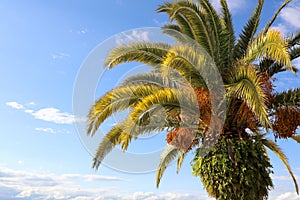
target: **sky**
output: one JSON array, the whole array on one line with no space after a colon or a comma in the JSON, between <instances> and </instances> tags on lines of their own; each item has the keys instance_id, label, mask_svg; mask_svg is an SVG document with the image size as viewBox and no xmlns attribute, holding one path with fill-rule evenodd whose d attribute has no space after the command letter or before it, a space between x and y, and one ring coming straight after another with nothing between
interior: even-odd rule
<instances>
[{"instance_id":1,"label":"sky","mask_svg":"<svg viewBox=\"0 0 300 200\"><path fill-rule=\"evenodd\" d=\"M155 186L155 174L151 163L132 160L129 167L150 166L148 172L132 173L125 165L120 155L118 162L108 161L106 166L101 166L98 171L92 169L93 152L101 137L101 132L92 138L86 137L82 130L89 107L94 101L117 84L121 78L141 69L138 64L133 63L124 68L120 67L104 74L101 61L112 46L132 40L149 40L154 32L169 19L163 14L156 14L155 9L164 2L160 0L113 0L109 1L57 0L48 1L28 0L21 1L11 0L2 0L0 4L0 69L0 117L1 121L0 160L0 199L112 199L141 200L192 199L209 200L199 178L191 176L190 161L192 154L187 157L178 175L174 163L167 169L158 190ZM270 193L270 200L295 200L300 198L295 193L292 181L280 160L270 153L271 161L274 168L273 178L275 187ZM300 29L300 1L294 0L294 3L282 12L274 26L287 35ZM250 15L256 1L236 0L227 0L232 11L235 29L239 31ZM167 144L157 134L152 137L145 137L133 142L132 154L139 153L155 155L156 151L160 150ZM292 141L278 141L288 158L299 183L300 181L300 165L297 155L299 144ZM277 77L277 90L284 90L290 87L300 87L300 79L290 73L284 73ZM261 23L266 23L283 0L266 0L263 11ZM92 56L96 56L93 70L85 74L85 65ZM109 121L100 128L103 134L111 128L113 121ZM300 59L294 63L300 69ZM218 0L212 0L213 4L218 7Z\"/></svg>"}]
</instances>

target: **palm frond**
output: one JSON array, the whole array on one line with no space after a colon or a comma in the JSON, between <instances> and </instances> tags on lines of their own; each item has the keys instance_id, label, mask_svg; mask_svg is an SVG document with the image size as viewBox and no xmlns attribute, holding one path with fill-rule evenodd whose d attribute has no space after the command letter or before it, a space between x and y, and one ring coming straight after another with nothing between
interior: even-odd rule
<instances>
[{"instance_id":1,"label":"palm frond","mask_svg":"<svg viewBox=\"0 0 300 200\"><path fill-rule=\"evenodd\" d=\"M292 139L299 143L300 143L300 135L295 135L291 137Z\"/></svg>"},{"instance_id":2,"label":"palm frond","mask_svg":"<svg viewBox=\"0 0 300 200\"><path fill-rule=\"evenodd\" d=\"M267 24L265 27L264 32L265 33L267 33L269 29L277 18L280 13L284 7L285 7L293 0L286 0L278 9L275 13L272 18Z\"/></svg>"},{"instance_id":3,"label":"palm frond","mask_svg":"<svg viewBox=\"0 0 300 200\"><path fill-rule=\"evenodd\" d=\"M229 66L232 66L233 58L233 53L235 41L234 29L233 28L231 13L230 13L226 0L222 0L220 1L221 5L221 10L223 17L223 22L224 26L222 34L221 47L221 55L223 60L224 58L224 67L222 68L226 68L225 71L230 71Z\"/></svg>"},{"instance_id":4,"label":"palm frond","mask_svg":"<svg viewBox=\"0 0 300 200\"><path fill-rule=\"evenodd\" d=\"M189 29L192 34L192 35L191 39L195 40L197 42L204 48L205 48L208 53L214 58L214 50L215 46L213 46L212 42L213 40L210 25L208 25L206 21L205 16L194 2L190 1L175 1L177 2L168 3L158 8L158 12L165 12L169 15L171 20L175 20L181 28L181 32L184 33L185 29ZM187 24L188 24L188 27L184 27L181 25L181 21L178 21L178 19L185 19Z\"/></svg>"},{"instance_id":5,"label":"palm frond","mask_svg":"<svg viewBox=\"0 0 300 200\"><path fill-rule=\"evenodd\" d=\"M296 59L300 57L300 45L298 46L297 46L290 48L290 52L289 50L291 60L292 60Z\"/></svg>"},{"instance_id":6,"label":"palm frond","mask_svg":"<svg viewBox=\"0 0 300 200\"><path fill-rule=\"evenodd\" d=\"M153 65L158 64L162 62L163 58L167 53L170 48L170 45L163 43L138 42L134 43L131 43L127 45L125 45L119 46L114 49L110 51L104 63L108 68L111 68L121 63L128 62L136 61L138 62L142 62L146 64Z\"/></svg>"},{"instance_id":7,"label":"palm frond","mask_svg":"<svg viewBox=\"0 0 300 200\"><path fill-rule=\"evenodd\" d=\"M95 155L93 161L93 168L98 169L103 160L108 153L118 144L119 144L120 140L119 140L121 135L123 132L123 128L120 127L120 126L116 126L108 132L105 136L100 143L98 147Z\"/></svg>"},{"instance_id":8,"label":"palm frond","mask_svg":"<svg viewBox=\"0 0 300 200\"><path fill-rule=\"evenodd\" d=\"M275 108L282 106L296 106L300 107L300 88L295 88L297 89L290 89L290 90L279 93L277 93L276 92L274 101L273 106Z\"/></svg>"},{"instance_id":9,"label":"palm frond","mask_svg":"<svg viewBox=\"0 0 300 200\"><path fill-rule=\"evenodd\" d=\"M266 139L262 139L263 144L273 152L281 159L288 171L294 182L295 188L298 195L299 193L299 191L297 181L293 173L291 168L285 155L276 143L270 140Z\"/></svg>"},{"instance_id":10,"label":"palm frond","mask_svg":"<svg viewBox=\"0 0 300 200\"><path fill-rule=\"evenodd\" d=\"M171 2L166 2L162 5L160 5L156 11L159 12L164 12L168 14L171 21L175 20L179 26L182 33L191 38L194 38L193 32L191 28L191 26L188 20L182 15L178 15L174 16L172 15L174 8L174 7ZM175 27L170 27L170 26L165 29L172 29ZM172 20L171 17L171 16L173 16ZM176 29L173 30L177 30L177 27Z\"/></svg>"},{"instance_id":11,"label":"palm frond","mask_svg":"<svg viewBox=\"0 0 300 200\"><path fill-rule=\"evenodd\" d=\"M212 34L214 34L210 36L215 39L212 40L214 47L214 55L213 57L216 64L218 67L221 63L220 62L221 59L220 56L220 52L222 32L222 26L221 19L219 16L219 15L215 9L212 5L208 0L198 0L198 2L202 9L205 14L205 17L208 27L211 27L212 31Z\"/></svg>"},{"instance_id":12,"label":"palm frond","mask_svg":"<svg viewBox=\"0 0 300 200\"><path fill-rule=\"evenodd\" d=\"M248 46L246 54L244 58L245 61L250 64L251 63L255 61L255 59L269 58L288 68L290 70L292 70L292 68L290 56L288 50L288 45L287 43L279 31L275 30L270 30L265 34L261 34Z\"/></svg>"},{"instance_id":13,"label":"palm frond","mask_svg":"<svg viewBox=\"0 0 300 200\"><path fill-rule=\"evenodd\" d=\"M180 151L180 150L175 147L171 145L168 145L164 150L161 155L160 163L159 164L157 169L156 178L156 187L159 187L160 181L164 173L164 172L168 165L169 164L176 158Z\"/></svg>"},{"instance_id":14,"label":"palm frond","mask_svg":"<svg viewBox=\"0 0 300 200\"><path fill-rule=\"evenodd\" d=\"M251 17L248 21L246 25L247 26L244 26L243 30L239 37L237 44L235 46L234 53L234 57L237 61L238 60L244 56L246 52L247 47L249 44L253 39L257 30L259 24L260 18L261 13L264 2L264 0L259 0L257 5Z\"/></svg>"},{"instance_id":15,"label":"palm frond","mask_svg":"<svg viewBox=\"0 0 300 200\"><path fill-rule=\"evenodd\" d=\"M176 173L178 174L182 165L183 161L185 157L185 153L184 152L180 152L177 160L177 168Z\"/></svg>"},{"instance_id":16,"label":"palm frond","mask_svg":"<svg viewBox=\"0 0 300 200\"><path fill-rule=\"evenodd\" d=\"M268 117L267 110L267 105L266 107L267 101L266 96L262 87L261 79L258 75L254 68L250 66L241 66L235 68L232 74L231 80L229 85L227 85L227 91L228 95L233 95L245 101L247 105L258 118L264 127L267 128L271 127Z\"/></svg>"},{"instance_id":17,"label":"palm frond","mask_svg":"<svg viewBox=\"0 0 300 200\"><path fill-rule=\"evenodd\" d=\"M137 104L136 104L129 116L132 121L138 125L138 123L139 119L155 105L159 105L163 108L180 108L183 113L184 110L185 114L188 114L192 116L197 116L198 112L197 111L197 104L195 96L193 96L193 92L179 90L179 89L164 88L160 90L158 90L152 94L149 95L144 98ZM132 130L128 130L128 132L133 132Z\"/></svg>"},{"instance_id":18,"label":"palm frond","mask_svg":"<svg viewBox=\"0 0 300 200\"><path fill-rule=\"evenodd\" d=\"M107 93L102 97L98 100L95 103L91 108L88 117L87 133L90 135L94 134L102 123L110 116L114 113L127 109L138 102L142 98L152 93L156 90L160 88L160 87L153 85L131 85L113 89L113 90Z\"/></svg>"},{"instance_id":19,"label":"palm frond","mask_svg":"<svg viewBox=\"0 0 300 200\"><path fill-rule=\"evenodd\" d=\"M299 31L295 34L297 35L295 35L290 38L288 38L289 47L294 47L296 45L300 45L300 31Z\"/></svg>"}]
</instances>

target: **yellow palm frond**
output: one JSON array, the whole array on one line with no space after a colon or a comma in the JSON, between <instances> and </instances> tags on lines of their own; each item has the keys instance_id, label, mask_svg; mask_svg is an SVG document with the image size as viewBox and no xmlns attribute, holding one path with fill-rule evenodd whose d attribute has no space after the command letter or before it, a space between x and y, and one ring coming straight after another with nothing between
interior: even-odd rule
<instances>
[{"instance_id":1,"label":"yellow palm frond","mask_svg":"<svg viewBox=\"0 0 300 200\"><path fill-rule=\"evenodd\" d=\"M260 33L248 47L247 50L246 55L243 59L246 63L250 63L249 64L253 62L257 59L268 58L273 60L277 62L282 65L286 66L289 70L293 70L289 53L288 48L288 44L287 42L279 31L275 30L269 30L266 34Z\"/></svg>"},{"instance_id":2,"label":"yellow palm frond","mask_svg":"<svg viewBox=\"0 0 300 200\"><path fill-rule=\"evenodd\" d=\"M120 126L116 126L108 132L102 140L99 145L97 149L96 153L94 157L93 164L93 168L99 169L98 168L107 154L117 145L120 143L120 137L123 132L123 128Z\"/></svg>"},{"instance_id":3,"label":"yellow palm frond","mask_svg":"<svg viewBox=\"0 0 300 200\"><path fill-rule=\"evenodd\" d=\"M133 85L129 86L125 86L118 88L113 89L113 90L107 93L96 102L91 108L88 117L87 134L93 135L97 130L102 123L110 116L114 113L127 109L131 107L135 104L142 98L152 93L156 90L160 88L160 87L153 85Z\"/></svg>"},{"instance_id":4,"label":"yellow palm frond","mask_svg":"<svg viewBox=\"0 0 300 200\"><path fill-rule=\"evenodd\" d=\"M260 77L252 66L239 66L241 67L236 67L232 73L232 76L229 81L231 83L227 85L227 94L230 99L231 94L232 95L243 100L252 111L258 118L264 127L267 128L271 127L268 117L267 108L266 103L267 105L267 99L263 89L261 79Z\"/></svg>"},{"instance_id":5,"label":"yellow palm frond","mask_svg":"<svg viewBox=\"0 0 300 200\"><path fill-rule=\"evenodd\" d=\"M131 43L127 45L125 45L119 46L112 50L111 50L106 59L104 63L107 67L111 68L121 63L136 61L138 62L142 62L146 64L153 65L161 63L161 62L168 51L170 47L170 45L163 43L138 42L134 43Z\"/></svg>"}]
</instances>

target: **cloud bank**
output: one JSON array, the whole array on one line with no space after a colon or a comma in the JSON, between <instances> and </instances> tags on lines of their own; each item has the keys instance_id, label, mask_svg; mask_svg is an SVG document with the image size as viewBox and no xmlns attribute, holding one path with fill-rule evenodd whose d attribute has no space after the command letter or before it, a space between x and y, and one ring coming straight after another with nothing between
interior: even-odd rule
<instances>
[{"instance_id":1,"label":"cloud bank","mask_svg":"<svg viewBox=\"0 0 300 200\"><path fill-rule=\"evenodd\" d=\"M6 105L12 108L24 111L24 112L29 114L35 118L41 120L58 124L72 124L76 122L84 122L86 119L82 117L78 117L69 113L65 112L61 112L59 109L51 107L47 108L43 108L35 111L31 109L28 109L23 105L17 102L7 102Z\"/></svg>"},{"instance_id":2,"label":"cloud bank","mask_svg":"<svg viewBox=\"0 0 300 200\"><path fill-rule=\"evenodd\" d=\"M95 175L93 174L84 175L80 174L64 174L60 175L48 173L36 173L25 171L9 169L9 168L0 166L0 199L42 199L61 199L84 200L108 200L106 199L115 200L197 200L195 199L209 200L206 196L199 197L199 195L176 192L172 192L157 194L150 192L135 192L131 194L126 193L115 187L108 186L102 187L97 186L97 183L102 182L111 183L121 181L127 181L117 177ZM96 187L87 187L85 183L93 183Z\"/></svg>"}]
</instances>

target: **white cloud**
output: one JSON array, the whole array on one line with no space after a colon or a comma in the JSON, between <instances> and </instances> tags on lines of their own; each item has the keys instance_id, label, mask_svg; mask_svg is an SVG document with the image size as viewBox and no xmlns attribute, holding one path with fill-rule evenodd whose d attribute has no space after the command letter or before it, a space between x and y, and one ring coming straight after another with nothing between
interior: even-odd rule
<instances>
[{"instance_id":1,"label":"white cloud","mask_svg":"<svg viewBox=\"0 0 300 200\"><path fill-rule=\"evenodd\" d=\"M122 45L126 44L130 42L145 41L149 41L149 32L140 30L132 30L130 34L124 33L120 34L122 35L117 36L116 40L116 44L118 45Z\"/></svg>"},{"instance_id":2,"label":"white cloud","mask_svg":"<svg viewBox=\"0 0 300 200\"><path fill-rule=\"evenodd\" d=\"M272 176L273 181L274 180L285 181L291 181L292 180L291 176ZM300 176L296 175L295 174L295 178L300 180Z\"/></svg>"},{"instance_id":3,"label":"white cloud","mask_svg":"<svg viewBox=\"0 0 300 200\"><path fill-rule=\"evenodd\" d=\"M105 187L99 187L97 183L106 181L104 182L126 181L118 177L102 176L91 174L64 174L60 175L48 173L36 173L25 171L13 170L6 167L0 166L0 199L14 199L18 198L35 199L62 199L85 200L104 200L108 199L115 200L200 200L210 200L205 194L201 195L197 194L190 194L183 192L171 192L158 194L151 192L145 192L125 193L119 188L109 186ZM86 182L93 182L96 187L87 186Z\"/></svg>"},{"instance_id":4,"label":"white cloud","mask_svg":"<svg viewBox=\"0 0 300 200\"><path fill-rule=\"evenodd\" d=\"M27 113L38 119L45 121L52 122L58 124L71 124L77 122L82 122L86 121L86 118L82 117L77 117L73 115L66 112L61 112L59 109L50 107L51 108L45 108L35 111L31 109L27 109L25 106L20 104L16 102L7 102L6 105L13 108L17 109L22 110L26 113Z\"/></svg>"},{"instance_id":5,"label":"white cloud","mask_svg":"<svg viewBox=\"0 0 300 200\"><path fill-rule=\"evenodd\" d=\"M88 33L90 31L86 28L78 30L74 30L72 29L68 31L71 33L75 33L79 35L83 35Z\"/></svg>"},{"instance_id":6,"label":"white cloud","mask_svg":"<svg viewBox=\"0 0 300 200\"><path fill-rule=\"evenodd\" d=\"M28 104L28 105L32 106L36 105L35 102L33 102L33 101Z\"/></svg>"},{"instance_id":7,"label":"white cloud","mask_svg":"<svg viewBox=\"0 0 300 200\"><path fill-rule=\"evenodd\" d=\"M299 14L300 10L300 6L294 6L292 7L288 7L282 10L281 14L280 15L281 18L288 24L294 27L295 28L300 28L300 16Z\"/></svg>"},{"instance_id":8,"label":"white cloud","mask_svg":"<svg viewBox=\"0 0 300 200\"><path fill-rule=\"evenodd\" d=\"M45 132L54 134L57 132L51 128L35 128L36 131Z\"/></svg>"},{"instance_id":9,"label":"white cloud","mask_svg":"<svg viewBox=\"0 0 300 200\"><path fill-rule=\"evenodd\" d=\"M55 108L43 108L32 113L32 114L36 119L45 120L43 121L53 122L59 124L71 124L77 121L74 115L65 112L61 112L59 109Z\"/></svg>"},{"instance_id":10,"label":"white cloud","mask_svg":"<svg viewBox=\"0 0 300 200\"><path fill-rule=\"evenodd\" d=\"M298 59L293 60L293 63L295 66L296 67L300 70L300 58L296 58Z\"/></svg>"},{"instance_id":11,"label":"white cloud","mask_svg":"<svg viewBox=\"0 0 300 200\"><path fill-rule=\"evenodd\" d=\"M279 18L283 21L271 27L275 29L276 29L280 31L285 35L289 35L293 32L300 28L300 16L299 14L300 10L300 6L298 5L292 5L294 6L287 7L282 10L279 16Z\"/></svg>"},{"instance_id":12,"label":"white cloud","mask_svg":"<svg viewBox=\"0 0 300 200\"><path fill-rule=\"evenodd\" d=\"M295 193L289 192L285 192L287 193L284 193L276 197L275 200L299 200L299 196Z\"/></svg>"},{"instance_id":13,"label":"white cloud","mask_svg":"<svg viewBox=\"0 0 300 200\"><path fill-rule=\"evenodd\" d=\"M65 53L55 53L50 56L55 60L58 59L62 59L70 57L70 55Z\"/></svg>"},{"instance_id":14,"label":"white cloud","mask_svg":"<svg viewBox=\"0 0 300 200\"><path fill-rule=\"evenodd\" d=\"M287 26L281 23L277 24L276 26L272 26L272 29L274 29L279 31L284 35L288 34L289 32L288 28L286 27Z\"/></svg>"},{"instance_id":15,"label":"white cloud","mask_svg":"<svg viewBox=\"0 0 300 200\"><path fill-rule=\"evenodd\" d=\"M6 105L13 108L18 109L24 109L24 106L16 102L6 102Z\"/></svg>"}]
</instances>

